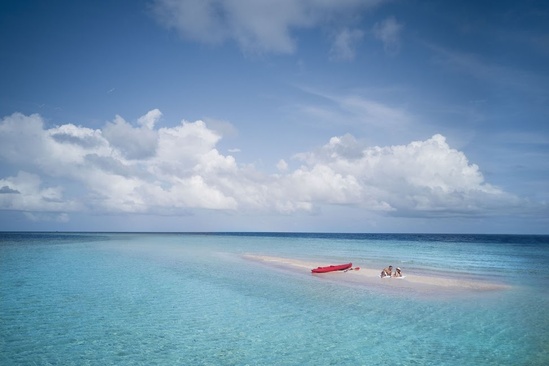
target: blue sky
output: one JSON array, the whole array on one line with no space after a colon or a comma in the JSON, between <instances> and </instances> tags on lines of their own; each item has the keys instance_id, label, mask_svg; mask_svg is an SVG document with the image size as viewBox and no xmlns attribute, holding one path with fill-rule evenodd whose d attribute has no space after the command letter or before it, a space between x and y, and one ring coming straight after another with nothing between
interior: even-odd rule
<instances>
[{"instance_id":1,"label":"blue sky","mask_svg":"<svg viewBox=\"0 0 549 366\"><path fill-rule=\"evenodd\" d=\"M206 0L30 1L2 1L0 15L0 230L209 231L461 232L466 233L549 233L549 5L543 1L466 1L451 3L435 1L326 0Z\"/></svg>"}]
</instances>

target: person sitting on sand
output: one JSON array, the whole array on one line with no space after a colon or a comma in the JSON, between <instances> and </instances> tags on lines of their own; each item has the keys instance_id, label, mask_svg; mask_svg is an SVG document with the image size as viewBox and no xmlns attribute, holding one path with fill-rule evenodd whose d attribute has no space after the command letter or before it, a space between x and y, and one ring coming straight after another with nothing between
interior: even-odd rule
<instances>
[{"instance_id":1,"label":"person sitting on sand","mask_svg":"<svg viewBox=\"0 0 549 366\"><path fill-rule=\"evenodd\" d=\"M401 274L401 269L398 267L397 266L395 273L394 272L393 277L403 277L402 272Z\"/></svg>"},{"instance_id":2,"label":"person sitting on sand","mask_svg":"<svg viewBox=\"0 0 549 366\"><path fill-rule=\"evenodd\" d=\"M392 273L392 269L393 267L391 265L382 270L380 277L381 275L382 279L384 277L391 277Z\"/></svg>"}]
</instances>

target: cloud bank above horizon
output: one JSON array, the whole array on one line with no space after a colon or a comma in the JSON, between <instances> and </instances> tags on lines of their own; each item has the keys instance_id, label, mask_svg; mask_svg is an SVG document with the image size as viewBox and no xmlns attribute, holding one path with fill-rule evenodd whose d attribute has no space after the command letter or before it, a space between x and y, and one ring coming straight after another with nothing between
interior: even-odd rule
<instances>
[{"instance_id":1,"label":"cloud bank above horizon","mask_svg":"<svg viewBox=\"0 0 549 366\"><path fill-rule=\"evenodd\" d=\"M24 212L33 220L52 219L64 222L70 219L71 212L106 213L130 213L172 215L191 214L194 209L247 213L290 214L297 212L313 214L330 205L358 207L378 214L402 217L461 216L480 217L525 207L525 201L486 182L478 166L470 163L464 153L450 147L443 135L437 134L425 140L394 146L366 146L350 134L332 137L326 144L313 151L299 152L288 158L281 158L277 173L266 173L249 164L239 164L233 155L220 153L217 146L223 136L199 120L194 122L182 121L173 127L156 127L163 114L155 108L131 124L118 115L100 130L69 124L46 128L44 119L38 114L28 115L15 113L2 119L0 125L0 159L19 170L12 175L0 178L0 209ZM287 159L294 159L300 166L292 170L288 169Z\"/></svg>"}]
</instances>

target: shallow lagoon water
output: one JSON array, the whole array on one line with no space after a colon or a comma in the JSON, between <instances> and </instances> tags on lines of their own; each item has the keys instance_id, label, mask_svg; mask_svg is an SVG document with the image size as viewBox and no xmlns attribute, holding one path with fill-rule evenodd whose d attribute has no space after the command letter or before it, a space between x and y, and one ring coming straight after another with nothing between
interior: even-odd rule
<instances>
[{"instance_id":1,"label":"shallow lagoon water","mask_svg":"<svg viewBox=\"0 0 549 366\"><path fill-rule=\"evenodd\" d=\"M274 365L388 364L405 365L546 365L549 361L549 277L544 269L549 265L549 236L523 236L307 234L236 234L24 233L0 233L0 363L4 365L140 365ZM383 286L346 285L307 273L245 260L245 254L268 255L312 261L340 263L351 261L356 265L380 269L389 264L402 267L406 274L480 278L488 271L491 279L510 286L504 290L451 292L441 291L386 290Z\"/></svg>"}]
</instances>

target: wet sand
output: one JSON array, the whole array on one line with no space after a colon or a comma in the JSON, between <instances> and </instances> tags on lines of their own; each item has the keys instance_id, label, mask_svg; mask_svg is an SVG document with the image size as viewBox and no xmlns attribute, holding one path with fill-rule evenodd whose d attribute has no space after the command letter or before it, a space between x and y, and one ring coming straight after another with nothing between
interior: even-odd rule
<instances>
[{"instance_id":1,"label":"wet sand","mask_svg":"<svg viewBox=\"0 0 549 366\"><path fill-rule=\"evenodd\" d=\"M353 263L353 268L360 267L360 270L339 271L320 274L312 274L311 270L320 266L326 266L338 263L317 262L313 262L294 259L260 255L246 254L244 258L270 266L282 268L305 274L310 274L317 277L350 285L358 285L365 286L375 289L383 288L388 289L409 289L415 292L425 292L431 293L439 291L441 292L480 291L493 291L509 289L509 285L503 284L498 282L466 278L445 277L443 273L436 276L430 276L411 273L407 272L403 269L404 278L380 278L381 269L366 268L357 263Z\"/></svg>"}]
</instances>

